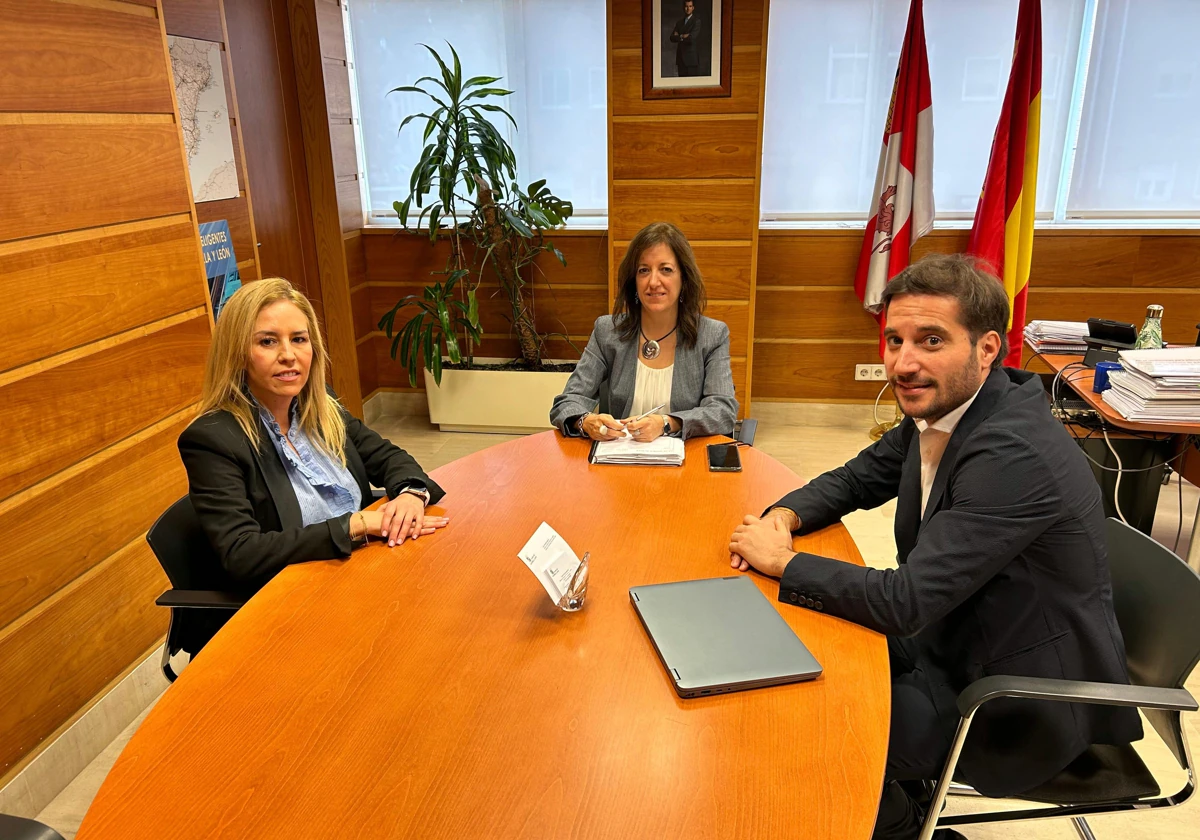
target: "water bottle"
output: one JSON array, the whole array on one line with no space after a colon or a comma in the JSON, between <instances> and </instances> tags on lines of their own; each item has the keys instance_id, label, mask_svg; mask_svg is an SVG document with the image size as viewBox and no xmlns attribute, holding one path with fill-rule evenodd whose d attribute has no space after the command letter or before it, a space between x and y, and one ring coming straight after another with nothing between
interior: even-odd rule
<instances>
[{"instance_id":1,"label":"water bottle","mask_svg":"<svg viewBox=\"0 0 1200 840\"><path fill-rule=\"evenodd\" d=\"M1163 348L1162 323L1163 305L1152 304L1148 306L1145 321L1136 340L1135 349L1159 349Z\"/></svg>"}]
</instances>

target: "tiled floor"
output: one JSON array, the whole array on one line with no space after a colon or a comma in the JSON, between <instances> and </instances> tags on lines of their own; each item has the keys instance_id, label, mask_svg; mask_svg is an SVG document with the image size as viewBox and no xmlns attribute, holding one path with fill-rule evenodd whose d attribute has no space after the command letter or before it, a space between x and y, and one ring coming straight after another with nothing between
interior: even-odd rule
<instances>
[{"instance_id":1,"label":"tiled floor","mask_svg":"<svg viewBox=\"0 0 1200 840\"><path fill-rule=\"evenodd\" d=\"M755 446L788 466L806 480L841 464L870 442L863 430L770 424L760 428ZM513 438L509 436L441 433L422 417L406 417L375 423L375 429L409 451L427 471L487 447ZM1200 806L1194 801L1179 808L1130 816L1100 817L1091 821L1098 836L1127 840L1191 840L1200 835ZM71 840L87 808L116 757L141 722L140 717L115 741L38 816ZM895 503L890 503L876 510L856 512L845 520L867 564L878 567L894 566L895 547L892 532ZM1013 826L969 826L962 832L972 840L1019 837L1023 840L1067 840L1076 836L1069 823L1059 819ZM1183 774L1156 737L1145 738L1144 756L1166 789L1176 790L1183 785ZM1175 485L1161 492L1154 536L1168 545L1173 544L1180 515ZM1182 554L1185 550L1200 490L1184 484ZM1190 715L1187 722L1190 741L1200 746L1200 715ZM980 804L978 799L954 799L947 810L959 812ZM1200 668L1188 686L1195 695L1200 695Z\"/></svg>"}]
</instances>

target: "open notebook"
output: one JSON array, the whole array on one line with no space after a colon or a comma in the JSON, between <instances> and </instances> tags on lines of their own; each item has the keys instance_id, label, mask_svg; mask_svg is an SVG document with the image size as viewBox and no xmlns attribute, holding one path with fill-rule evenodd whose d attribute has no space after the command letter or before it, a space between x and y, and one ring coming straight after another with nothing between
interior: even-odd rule
<instances>
[{"instance_id":1,"label":"open notebook","mask_svg":"<svg viewBox=\"0 0 1200 840\"><path fill-rule=\"evenodd\" d=\"M609 441L597 441L593 443L589 461L594 464L613 464L679 466L683 466L685 449L683 440L675 437L661 436L653 441L642 443L627 437Z\"/></svg>"}]
</instances>

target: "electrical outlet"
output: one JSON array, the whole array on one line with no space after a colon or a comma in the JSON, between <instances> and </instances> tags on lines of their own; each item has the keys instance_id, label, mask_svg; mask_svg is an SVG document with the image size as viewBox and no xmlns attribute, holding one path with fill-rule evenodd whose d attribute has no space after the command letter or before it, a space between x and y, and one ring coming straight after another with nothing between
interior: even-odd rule
<instances>
[{"instance_id":1,"label":"electrical outlet","mask_svg":"<svg viewBox=\"0 0 1200 840\"><path fill-rule=\"evenodd\" d=\"M874 381L883 381L887 379L885 365L879 364L872 366L871 375L871 379Z\"/></svg>"},{"instance_id":2,"label":"electrical outlet","mask_svg":"<svg viewBox=\"0 0 1200 840\"><path fill-rule=\"evenodd\" d=\"M856 364L854 378L857 381L869 381L871 378L871 365L867 364Z\"/></svg>"}]
</instances>

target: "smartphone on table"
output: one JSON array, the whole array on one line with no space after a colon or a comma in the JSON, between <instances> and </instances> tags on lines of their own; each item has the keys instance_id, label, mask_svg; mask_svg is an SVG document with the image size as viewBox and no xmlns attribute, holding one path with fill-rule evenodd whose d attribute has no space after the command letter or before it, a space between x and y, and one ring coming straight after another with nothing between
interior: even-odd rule
<instances>
[{"instance_id":1,"label":"smartphone on table","mask_svg":"<svg viewBox=\"0 0 1200 840\"><path fill-rule=\"evenodd\" d=\"M708 462L710 471L720 471L737 472L742 470L739 447L736 443L716 443L707 445Z\"/></svg>"}]
</instances>

